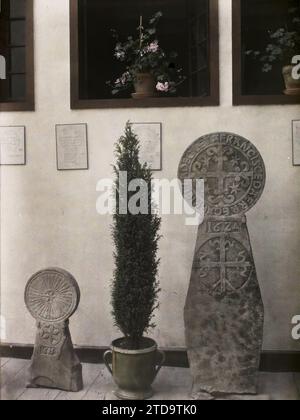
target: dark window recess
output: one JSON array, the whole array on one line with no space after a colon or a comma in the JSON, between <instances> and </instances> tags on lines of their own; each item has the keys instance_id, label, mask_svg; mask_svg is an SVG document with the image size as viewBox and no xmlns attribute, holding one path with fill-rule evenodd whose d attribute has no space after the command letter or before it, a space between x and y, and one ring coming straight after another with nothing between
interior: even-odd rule
<instances>
[{"instance_id":1,"label":"dark window recess","mask_svg":"<svg viewBox=\"0 0 300 420\"><path fill-rule=\"evenodd\" d=\"M282 74L282 68L285 63L276 62L273 66L272 72L262 72L262 64L259 59L255 60L251 57L245 54L248 50L260 51L264 51L266 46L271 43L268 32L272 32L280 28L285 28L288 21L288 10L296 5L300 1L290 0L241 0L241 91L241 95L278 95L283 94L284 86L284 82Z\"/></svg>"},{"instance_id":2,"label":"dark window recess","mask_svg":"<svg viewBox=\"0 0 300 420\"><path fill-rule=\"evenodd\" d=\"M178 51L177 65L182 68L187 80L178 88L177 97L206 97L210 95L209 40L209 0L82 0L78 0L78 7L79 79L79 99L89 100L98 99L129 98L131 93L126 91L123 95L112 96L110 88L106 85L106 81L113 80L122 73L124 69L113 56L115 44L111 34L111 29L116 29L124 39L134 33L139 24L140 15L147 20L158 11L163 11L163 17L159 26L158 38L163 48L167 51Z\"/></svg>"},{"instance_id":3,"label":"dark window recess","mask_svg":"<svg viewBox=\"0 0 300 420\"><path fill-rule=\"evenodd\" d=\"M26 0L1 0L0 21L0 55L4 56L6 60L6 79L1 81L0 98L0 102L13 102L24 101L26 98Z\"/></svg>"}]
</instances>

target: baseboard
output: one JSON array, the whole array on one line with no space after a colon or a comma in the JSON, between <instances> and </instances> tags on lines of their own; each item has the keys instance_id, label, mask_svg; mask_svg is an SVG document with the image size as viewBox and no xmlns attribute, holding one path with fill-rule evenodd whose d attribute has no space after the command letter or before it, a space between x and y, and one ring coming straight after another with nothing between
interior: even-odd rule
<instances>
[{"instance_id":1,"label":"baseboard","mask_svg":"<svg viewBox=\"0 0 300 420\"><path fill-rule=\"evenodd\" d=\"M31 359L33 351L33 345L7 344L2 343L0 346L0 357L5 358L16 358L28 360ZM103 363L103 356L105 352L110 349L107 347L76 347L75 345L75 350L79 358L82 363L101 364ZM170 367L179 367L188 368L189 366L186 350L182 349L163 349L166 354L166 360L164 365Z\"/></svg>"},{"instance_id":2,"label":"baseboard","mask_svg":"<svg viewBox=\"0 0 300 420\"><path fill-rule=\"evenodd\" d=\"M263 351L261 357L261 361L260 370L263 372L300 372L300 352L284 351ZM0 357L5 358L11 358L30 359L33 352L33 345L1 344L0 347ZM76 352L82 363L86 363L99 364L103 363L103 354L109 349L105 347L75 347ZM172 367L177 367L188 368L189 364L186 349L163 349L166 354L165 366Z\"/></svg>"},{"instance_id":3,"label":"baseboard","mask_svg":"<svg viewBox=\"0 0 300 420\"><path fill-rule=\"evenodd\" d=\"M295 373L294 375L294 379L296 383L296 385L300 396L300 373Z\"/></svg>"}]
</instances>

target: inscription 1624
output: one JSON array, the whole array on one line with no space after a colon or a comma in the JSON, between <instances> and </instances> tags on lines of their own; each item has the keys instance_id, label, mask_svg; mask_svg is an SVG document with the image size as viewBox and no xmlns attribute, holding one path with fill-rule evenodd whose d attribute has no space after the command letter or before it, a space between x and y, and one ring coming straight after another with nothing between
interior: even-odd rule
<instances>
[{"instance_id":1,"label":"inscription 1624","mask_svg":"<svg viewBox=\"0 0 300 420\"><path fill-rule=\"evenodd\" d=\"M217 234L222 233L239 233L241 230L241 222L239 221L230 222L230 221L221 222L217 221L208 221L206 224L206 229L207 233Z\"/></svg>"}]
</instances>

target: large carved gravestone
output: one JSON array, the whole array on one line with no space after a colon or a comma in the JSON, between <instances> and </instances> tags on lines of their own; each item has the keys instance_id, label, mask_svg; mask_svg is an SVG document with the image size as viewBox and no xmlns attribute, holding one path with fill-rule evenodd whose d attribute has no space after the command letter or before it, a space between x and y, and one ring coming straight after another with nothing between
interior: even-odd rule
<instances>
[{"instance_id":1,"label":"large carved gravestone","mask_svg":"<svg viewBox=\"0 0 300 420\"><path fill-rule=\"evenodd\" d=\"M36 341L30 369L30 376L29 387L40 387L55 388L75 392L81 390L83 386L82 377L82 367L74 351L69 328L69 319L76 310L78 306L80 298L80 291L76 281L71 274L63 270L55 268L51 268L39 272L32 276L26 287L25 294L25 302L28 309L31 314L37 321L37 330Z\"/></svg>"},{"instance_id":2,"label":"large carved gravestone","mask_svg":"<svg viewBox=\"0 0 300 420\"><path fill-rule=\"evenodd\" d=\"M194 380L193 394L195 398L215 396L219 394L253 394L257 392L256 379L259 366L263 335L264 310L247 227L245 213L256 204L263 191L265 183L265 168L264 163L257 149L247 140L237 135L226 133L217 133L202 137L191 145L182 158L179 168L179 176L180 180L201 178L205 180L205 220L199 227L191 278L185 309L186 338L191 369Z\"/></svg>"}]
</instances>

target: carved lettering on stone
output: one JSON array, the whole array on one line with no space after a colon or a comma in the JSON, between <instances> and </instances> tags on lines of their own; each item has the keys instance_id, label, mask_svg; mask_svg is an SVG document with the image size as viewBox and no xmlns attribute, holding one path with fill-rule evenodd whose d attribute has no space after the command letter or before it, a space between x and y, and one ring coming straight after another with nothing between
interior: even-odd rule
<instances>
[{"instance_id":1,"label":"carved lettering on stone","mask_svg":"<svg viewBox=\"0 0 300 420\"><path fill-rule=\"evenodd\" d=\"M256 379L259 366L263 335L264 310L246 222L245 213L258 202L264 188L266 175L264 163L257 149L247 140L237 135L229 133L214 133L200 138L187 149L180 162L178 176L183 181L187 179L205 179L205 220L199 228L189 289L185 309L186 338L191 369L194 379L193 393L195 398L209 395L213 397L220 394L256 394Z\"/></svg>"},{"instance_id":2,"label":"carved lettering on stone","mask_svg":"<svg viewBox=\"0 0 300 420\"><path fill-rule=\"evenodd\" d=\"M265 182L265 170L264 163L259 153L253 145L247 140L232 134L221 133L205 136L191 145L184 155L180 163L179 170L179 177L182 181L185 179L204 179L206 184L206 216L223 216L227 217L246 213L250 208L256 204L264 188Z\"/></svg>"}]
</instances>

